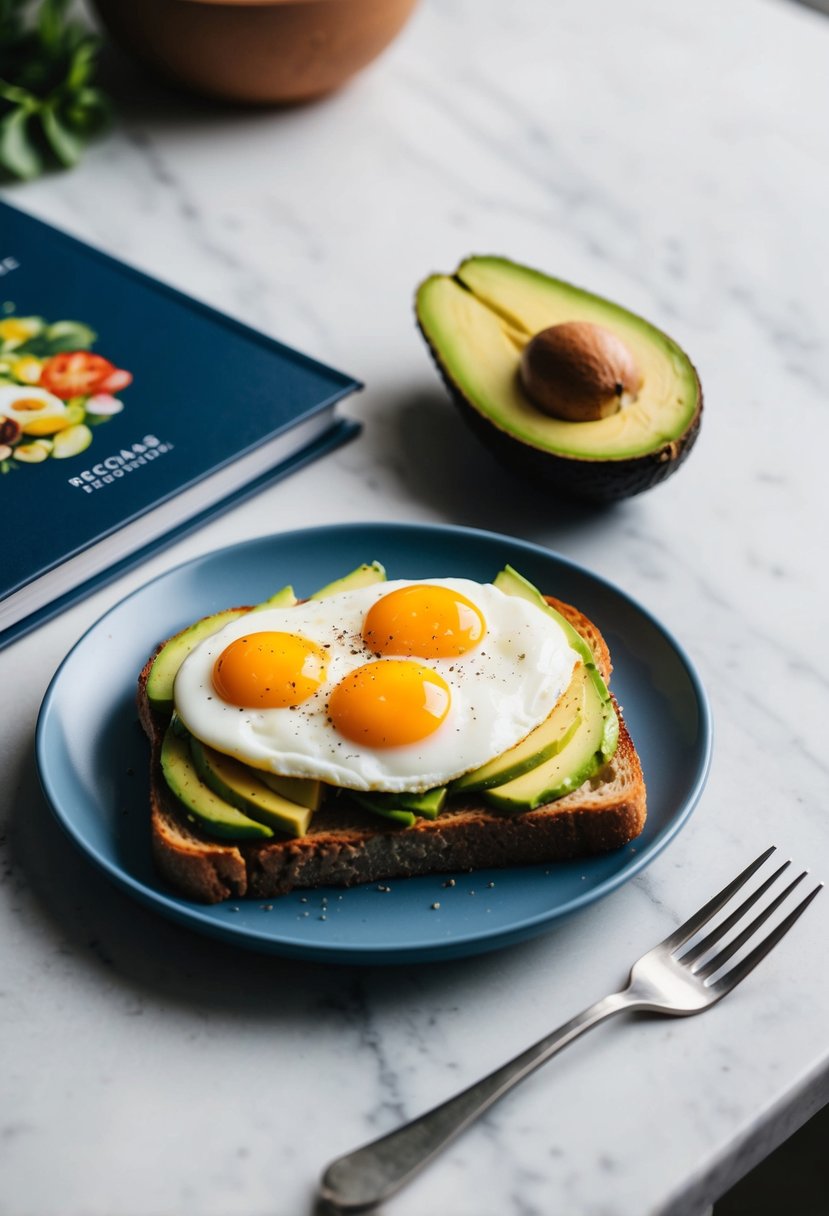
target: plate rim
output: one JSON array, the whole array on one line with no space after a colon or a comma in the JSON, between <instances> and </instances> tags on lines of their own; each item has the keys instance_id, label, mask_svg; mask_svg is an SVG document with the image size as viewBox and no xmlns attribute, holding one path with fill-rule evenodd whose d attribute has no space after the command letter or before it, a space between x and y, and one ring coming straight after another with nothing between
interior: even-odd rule
<instances>
[{"instance_id":1,"label":"plate rim","mask_svg":"<svg viewBox=\"0 0 829 1216\"><path fill-rule=\"evenodd\" d=\"M689 819L700 799L710 773L713 745L713 720L710 702L693 660L671 631L633 596L578 561L544 545L502 533L460 525L426 522L357 520L268 533L213 549L170 566L115 601L78 637L62 659L48 685L38 713L35 734L36 767L44 796L56 820L78 849L117 886L145 905L184 925L226 942L289 957L340 963L406 963L471 956L531 938L562 919L602 899L638 875L665 849ZM514 547L567 569L597 586L600 592L621 601L661 636L682 666L690 684L699 718L699 734L694 779L682 803L655 839L629 859L619 870L558 906L521 918L505 927L480 928L443 941L432 938L409 939L398 944L330 942L320 944L216 920L206 910L245 901L226 900L222 905L203 905L162 889L151 887L85 839L63 807L49 767L46 737L52 715L60 716L58 703L64 671L76 652L109 617L168 578L183 575L188 568L222 562L226 556L246 548L286 543L302 536L325 538L364 529L376 532L452 536Z\"/></svg>"}]
</instances>

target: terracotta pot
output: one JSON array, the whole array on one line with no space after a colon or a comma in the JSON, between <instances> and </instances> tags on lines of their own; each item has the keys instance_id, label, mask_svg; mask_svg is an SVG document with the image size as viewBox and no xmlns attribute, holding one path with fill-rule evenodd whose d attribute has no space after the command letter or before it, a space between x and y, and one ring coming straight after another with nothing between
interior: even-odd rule
<instances>
[{"instance_id":1,"label":"terracotta pot","mask_svg":"<svg viewBox=\"0 0 829 1216\"><path fill-rule=\"evenodd\" d=\"M334 90L376 57L402 28L417 0L93 0L105 26L122 49L189 89L219 97L253 103L296 102Z\"/></svg>"}]
</instances>

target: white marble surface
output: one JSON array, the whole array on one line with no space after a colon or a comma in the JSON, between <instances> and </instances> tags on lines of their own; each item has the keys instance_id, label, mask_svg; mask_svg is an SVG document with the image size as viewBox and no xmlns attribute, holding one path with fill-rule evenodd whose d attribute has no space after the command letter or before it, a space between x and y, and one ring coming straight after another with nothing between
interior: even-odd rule
<instances>
[{"instance_id":1,"label":"white marble surface","mask_svg":"<svg viewBox=\"0 0 829 1216\"><path fill-rule=\"evenodd\" d=\"M825 281L829 254L829 20L783 0L702 0L681 7L654 0L496 3L492 0L426 0L397 45L346 92L322 104L288 113L237 112L168 94L115 64L123 120L76 171L6 192L11 201L366 380L367 390L347 408L366 423L359 441L245 504L0 655L2 874L0 944L0 1207L7 1216L295 1216L312 1210L316 1177L325 1161L447 1096L620 982L628 964L770 841L828 878L826 471L829 328ZM638 880L534 942L466 962L395 970L326 968L236 952L161 921L110 887L53 827L38 789L31 744L38 705L57 663L80 632L128 590L183 559L244 537L298 525L380 517L480 525L545 543L597 570L639 599L678 635L697 663L714 705L717 744L709 789L688 827ZM622 1021L593 1033L524 1085L387 1208L401 1216L691 1215L827 1096L829 897L823 896L752 980L710 1014L684 1021ZM563 509L503 477L451 412L411 320L411 292L419 278L471 251L502 251L621 300L671 331L698 362L708 401L702 436L687 466L663 488L608 512Z\"/></svg>"}]
</instances>

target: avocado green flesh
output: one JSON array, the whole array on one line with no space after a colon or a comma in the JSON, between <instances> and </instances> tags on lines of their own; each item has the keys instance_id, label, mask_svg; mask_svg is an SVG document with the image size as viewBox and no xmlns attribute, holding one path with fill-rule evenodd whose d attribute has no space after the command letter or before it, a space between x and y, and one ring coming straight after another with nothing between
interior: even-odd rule
<instances>
[{"instance_id":1,"label":"avocado green flesh","mask_svg":"<svg viewBox=\"0 0 829 1216\"><path fill-rule=\"evenodd\" d=\"M199 778L222 800L246 815L276 831L294 836L301 836L307 833L313 813L311 809L288 801L258 779L249 767L204 745L192 736L189 744L192 760Z\"/></svg>"},{"instance_id":2,"label":"avocado green flesh","mask_svg":"<svg viewBox=\"0 0 829 1216\"><path fill-rule=\"evenodd\" d=\"M230 805L200 780L192 760L188 738L171 725L167 730L162 744L161 765L165 781L171 792L183 806L189 818L211 836L236 840L258 840L272 838L272 828L249 817Z\"/></svg>"},{"instance_id":3,"label":"avocado green flesh","mask_svg":"<svg viewBox=\"0 0 829 1216\"><path fill-rule=\"evenodd\" d=\"M563 749L581 725L586 693L586 684L590 677L585 666L579 663L568 688L548 718L517 745L486 764L464 775L452 783L451 793L480 791L503 784L536 767Z\"/></svg>"},{"instance_id":4,"label":"avocado green flesh","mask_svg":"<svg viewBox=\"0 0 829 1216\"><path fill-rule=\"evenodd\" d=\"M564 796L577 789L596 772L614 753L618 739L618 722L615 713L601 697L598 688L591 679L585 683L585 711L580 727L561 751L546 762L505 784L485 791L483 797L486 802L500 809L517 812L530 810Z\"/></svg>"},{"instance_id":5,"label":"avocado green flesh","mask_svg":"<svg viewBox=\"0 0 829 1216\"><path fill-rule=\"evenodd\" d=\"M386 581L385 568L377 561L364 564L348 574L324 586L312 594L308 599L315 600L325 599L337 594Z\"/></svg>"},{"instance_id":6,"label":"avocado green flesh","mask_svg":"<svg viewBox=\"0 0 829 1216\"><path fill-rule=\"evenodd\" d=\"M652 452L685 433L697 410L699 394L695 370L685 354L671 339L641 318L614 304L566 283L504 259L481 257L463 262L454 276L435 275L425 281L417 293L417 314L425 334L447 376L469 404L493 424L529 445L558 454L585 459L626 459ZM520 356L526 341L544 328L568 321L587 321L609 328L627 344L644 378L638 397L610 417L595 421L571 422L546 416L526 397L518 377Z\"/></svg>"},{"instance_id":7,"label":"avocado green flesh","mask_svg":"<svg viewBox=\"0 0 829 1216\"><path fill-rule=\"evenodd\" d=\"M322 781L315 779L295 778L279 776L268 772L261 772L257 771L257 775L268 787L287 800L308 808L312 811L318 810L323 797L324 785Z\"/></svg>"}]
</instances>

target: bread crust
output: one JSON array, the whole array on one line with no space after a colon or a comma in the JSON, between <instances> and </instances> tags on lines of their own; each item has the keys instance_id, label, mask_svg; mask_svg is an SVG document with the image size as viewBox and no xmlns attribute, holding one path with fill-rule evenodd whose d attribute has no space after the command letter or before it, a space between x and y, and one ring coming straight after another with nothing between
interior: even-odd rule
<instances>
[{"instance_id":1,"label":"bread crust","mask_svg":"<svg viewBox=\"0 0 829 1216\"><path fill-rule=\"evenodd\" d=\"M245 843L221 842L205 835L192 825L165 783L159 758L167 720L152 709L145 688L157 647L140 674L137 694L138 716L150 742L150 819L153 857L159 873L177 891L198 902L216 903L229 898L271 898L301 887L346 886L392 878L566 860L597 855L623 846L642 832L646 814L646 795L640 760L614 697L620 728L618 750L603 771L571 794L531 811L506 816L470 796L454 799L435 821L418 817L412 827L403 829L386 823L350 802L345 791L324 804L314 816L306 836ZM546 598L588 642L605 681L609 681L612 668L608 647L598 628L575 607L551 597Z\"/></svg>"}]
</instances>

